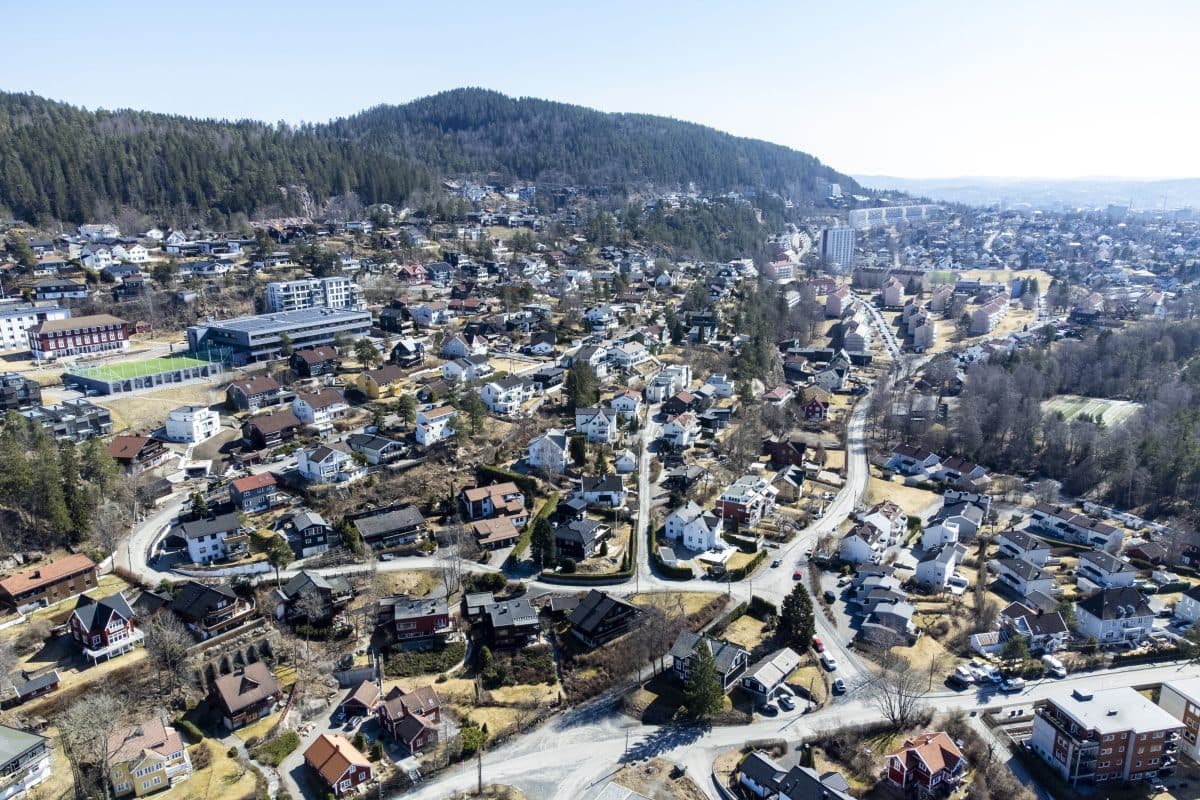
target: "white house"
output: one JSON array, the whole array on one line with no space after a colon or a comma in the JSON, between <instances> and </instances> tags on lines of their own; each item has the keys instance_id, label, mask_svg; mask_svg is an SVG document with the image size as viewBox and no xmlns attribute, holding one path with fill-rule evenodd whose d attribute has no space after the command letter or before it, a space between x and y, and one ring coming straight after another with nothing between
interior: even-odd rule
<instances>
[{"instance_id":1,"label":"white house","mask_svg":"<svg viewBox=\"0 0 1200 800\"><path fill-rule=\"evenodd\" d=\"M367 473L366 466L360 463L350 454L326 445L319 445L314 448L300 450L297 468L299 473L308 481L316 483L350 483L364 478Z\"/></svg>"},{"instance_id":2,"label":"white house","mask_svg":"<svg viewBox=\"0 0 1200 800\"><path fill-rule=\"evenodd\" d=\"M1135 567L1126 560L1102 551L1088 551L1081 554L1078 559L1076 573L1076 584L1082 590L1086 591L1096 588L1128 587L1133 585L1137 576Z\"/></svg>"},{"instance_id":3,"label":"white house","mask_svg":"<svg viewBox=\"0 0 1200 800\"><path fill-rule=\"evenodd\" d=\"M419 410L416 416L416 427L414 435L417 443L423 446L431 446L451 438L454 434L452 422L457 413L454 408L447 406Z\"/></svg>"},{"instance_id":4,"label":"white house","mask_svg":"<svg viewBox=\"0 0 1200 800\"><path fill-rule=\"evenodd\" d=\"M960 540L960 530L958 524L949 521L945 521L930 526L923 531L921 539L922 550L931 550L938 547L957 544Z\"/></svg>"},{"instance_id":5,"label":"white house","mask_svg":"<svg viewBox=\"0 0 1200 800\"><path fill-rule=\"evenodd\" d=\"M1075 604L1075 629L1084 638L1094 638L1102 645L1122 641L1139 642L1149 637L1152 631L1155 612L1149 607L1141 593L1131 586L1101 590Z\"/></svg>"},{"instance_id":6,"label":"white house","mask_svg":"<svg viewBox=\"0 0 1200 800\"><path fill-rule=\"evenodd\" d=\"M721 538L723 524L721 519L710 512L706 511L693 501L689 501L668 515L665 522L665 535L670 539L682 542L683 546L692 551L701 552L709 550L715 547L722 548L728 546Z\"/></svg>"},{"instance_id":7,"label":"white house","mask_svg":"<svg viewBox=\"0 0 1200 800\"><path fill-rule=\"evenodd\" d=\"M334 420L343 417L349 408L340 390L332 387L327 387L315 393L299 392L292 403L292 411L303 424L329 428Z\"/></svg>"},{"instance_id":8,"label":"white house","mask_svg":"<svg viewBox=\"0 0 1200 800\"><path fill-rule=\"evenodd\" d=\"M1001 558L988 563L996 567L1000 586L1006 586L1017 598L1026 598L1035 591L1049 596L1056 593L1056 582L1053 575L1044 569L1021 558Z\"/></svg>"},{"instance_id":9,"label":"white house","mask_svg":"<svg viewBox=\"0 0 1200 800\"><path fill-rule=\"evenodd\" d=\"M467 336L460 333L450 337L443 343L441 353L444 358L454 359L463 358L474 355L486 355L488 351L487 341L483 337L475 336Z\"/></svg>"},{"instance_id":10,"label":"white house","mask_svg":"<svg viewBox=\"0 0 1200 800\"><path fill-rule=\"evenodd\" d=\"M442 368L442 378L449 382L461 382L471 383L489 376L495 371L491 366L486 356L472 355L445 363Z\"/></svg>"},{"instance_id":11,"label":"white house","mask_svg":"<svg viewBox=\"0 0 1200 800\"><path fill-rule=\"evenodd\" d=\"M190 560L195 564L204 564L223 559L233 555L248 551L248 541L242 530L237 513L229 512L215 517L180 523L175 529L175 533L186 542Z\"/></svg>"},{"instance_id":12,"label":"white house","mask_svg":"<svg viewBox=\"0 0 1200 800\"><path fill-rule=\"evenodd\" d=\"M551 428L530 441L527 452L527 460L530 468L536 470L545 470L555 474L559 474L566 470L569 447L568 437L565 430L557 428Z\"/></svg>"},{"instance_id":13,"label":"white house","mask_svg":"<svg viewBox=\"0 0 1200 800\"><path fill-rule=\"evenodd\" d=\"M486 384L480 389L480 395L485 406L494 413L505 415L515 413L520 410L521 406L533 396L533 385L529 380L515 376L508 376L497 381L493 381Z\"/></svg>"},{"instance_id":14,"label":"white house","mask_svg":"<svg viewBox=\"0 0 1200 800\"><path fill-rule=\"evenodd\" d=\"M886 465L887 468L905 475L928 474L940 461L940 456L916 445L900 444L895 447L889 460Z\"/></svg>"},{"instance_id":15,"label":"white house","mask_svg":"<svg viewBox=\"0 0 1200 800\"><path fill-rule=\"evenodd\" d=\"M889 501L883 501L875 505L861 518L862 522L880 531L883 536L885 544L902 538L907 526L907 517L896 503Z\"/></svg>"},{"instance_id":16,"label":"white house","mask_svg":"<svg viewBox=\"0 0 1200 800\"><path fill-rule=\"evenodd\" d=\"M171 441L192 444L198 444L214 436L220 429L220 416L217 412L205 406L196 405L180 407L169 412L165 427L166 438Z\"/></svg>"},{"instance_id":17,"label":"white house","mask_svg":"<svg viewBox=\"0 0 1200 800\"><path fill-rule=\"evenodd\" d=\"M410 315L413 321L417 326L426 328L444 324L453 318L453 314L449 309L447 303L439 301L411 306L409 308Z\"/></svg>"},{"instance_id":18,"label":"white house","mask_svg":"<svg viewBox=\"0 0 1200 800\"><path fill-rule=\"evenodd\" d=\"M611 444L617 437L617 429L616 414L606 409L598 407L576 409L575 420L575 427L581 433L586 435L589 442Z\"/></svg>"},{"instance_id":19,"label":"white house","mask_svg":"<svg viewBox=\"0 0 1200 800\"><path fill-rule=\"evenodd\" d=\"M917 584L936 590L941 590L945 588L961 558L965 553L965 549L958 545L952 544L934 548L927 551L918 562L914 574Z\"/></svg>"},{"instance_id":20,"label":"white house","mask_svg":"<svg viewBox=\"0 0 1200 800\"><path fill-rule=\"evenodd\" d=\"M139 264L149 262L149 253L146 247L140 244L125 245L119 244L114 246L111 251L112 258L123 263Z\"/></svg>"},{"instance_id":21,"label":"white house","mask_svg":"<svg viewBox=\"0 0 1200 800\"><path fill-rule=\"evenodd\" d=\"M998 547L997 558L1020 558L1039 566L1044 566L1051 553L1051 547L1047 542L1021 530L1010 529L1003 532L997 540Z\"/></svg>"},{"instance_id":22,"label":"white house","mask_svg":"<svg viewBox=\"0 0 1200 800\"><path fill-rule=\"evenodd\" d=\"M676 450L683 450L689 448L699 437L701 426L695 414L691 412L685 412L669 418L662 428L662 438Z\"/></svg>"},{"instance_id":23,"label":"white house","mask_svg":"<svg viewBox=\"0 0 1200 800\"><path fill-rule=\"evenodd\" d=\"M614 468L618 474L629 474L633 472L637 469L637 456L630 450L626 449L614 457Z\"/></svg>"},{"instance_id":24,"label":"white house","mask_svg":"<svg viewBox=\"0 0 1200 800\"><path fill-rule=\"evenodd\" d=\"M634 418L639 414L642 404L641 397L637 392L627 389L619 392L614 396L610 403L610 407L622 417L627 420Z\"/></svg>"},{"instance_id":25,"label":"white house","mask_svg":"<svg viewBox=\"0 0 1200 800\"><path fill-rule=\"evenodd\" d=\"M621 368L630 369L650 360L650 354L640 342L630 341L609 350L609 358Z\"/></svg>"},{"instance_id":26,"label":"white house","mask_svg":"<svg viewBox=\"0 0 1200 800\"><path fill-rule=\"evenodd\" d=\"M1200 617L1200 586L1193 586L1184 592L1175 607L1174 612L1174 617L1191 622L1196 622Z\"/></svg>"},{"instance_id":27,"label":"white house","mask_svg":"<svg viewBox=\"0 0 1200 800\"><path fill-rule=\"evenodd\" d=\"M859 564L876 560L885 548L881 532L877 529L861 523L852 528L844 535L839 544L839 558L853 564Z\"/></svg>"},{"instance_id":28,"label":"white house","mask_svg":"<svg viewBox=\"0 0 1200 800\"><path fill-rule=\"evenodd\" d=\"M711 387L715 397L724 398L732 397L735 392L735 386L725 373L714 373L708 377L705 384Z\"/></svg>"},{"instance_id":29,"label":"white house","mask_svg":"<svg viewBox=\"0 0 1200 800\"><path fill-rule=\"evenodd\" d=\"M666 366L651 382L645 389L646 401L652 403L659 403L680 391L690 387L692 380L692 372L690 366L686 364Z\"/></svg>"},{"instance_id":30,"label":"white house","mask_svg":"<svg viewBox=\"0 0 1200 800\"><path fill-rule=\"evenodd\" d=\"M602 331L616 328L619 322L617 314L612 307L605 305L589 308L585 313L585 317L593 331Z\"/></svg>"},{"instance_id":31,"label":"white house","mask_svg":"<svg viewBox=\"0 0 1200 800\"><path fill-rule=\"evenodd\" d=\"M590 505L600 505L615 508L624 505L627 493L621 476L614 474L607 474L599 476L584 476L581 481L581 494L584 500Z\"/></svg>"}]
</instances>

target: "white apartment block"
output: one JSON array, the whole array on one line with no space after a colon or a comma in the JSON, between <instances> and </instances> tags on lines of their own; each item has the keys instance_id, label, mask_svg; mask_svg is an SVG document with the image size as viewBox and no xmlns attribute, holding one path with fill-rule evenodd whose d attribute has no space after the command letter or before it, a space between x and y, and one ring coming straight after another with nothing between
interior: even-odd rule
<instances>
[{"instance_id":1,"label":"white apartment block","mask_svg":"<svg viewBox=\"0 0 1200 800\"><path fill-rule=\"evenodd\" d=\"M214 436L220 429L220 418L218 413L205 406L185 406L172 410L169 414L165 425L166 436L170 441L193 444L198 444Z\"/></svg>"},{"instance_id":2,"label":"white apartment block","mask_svg":"<svg viewBox=\"0 0 1200 800\"><path fill-rule=\"evenodd\" d=\"M68 319L71 315L69 310L58 306L35 306L22 303L0 304L0 350L29 350L28 331L43 321Z\"/></svg>"},{"instance_id":3,"label":"white apartment block","mask_svg":"<svg viewBox=\"0 0 1200 800\"><path fill-rule=\"evenodd\" d=\"M360 287L351 279L343 276L324 277L281 282L271 282L266 285L264 305L268 313L300 310L317 307L322 307L347 310L363 310L365 306Z\"/></svg>"}]
</instances>

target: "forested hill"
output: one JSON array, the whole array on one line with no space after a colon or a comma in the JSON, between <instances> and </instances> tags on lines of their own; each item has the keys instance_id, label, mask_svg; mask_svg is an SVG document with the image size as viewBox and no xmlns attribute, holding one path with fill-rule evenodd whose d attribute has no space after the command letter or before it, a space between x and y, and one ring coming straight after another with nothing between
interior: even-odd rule
<instances>
[{"instance_id":1,"label":"forested hill","mask_svg":"<svg viewBox=\"0 0 1200 800\"><path fill-rule=\"evenodd\" d=\"M382 106L331 123L291 128L250 121L212 121L138 111L90 111L27 94L0 93L0 207L25 220L79 222L99 218L120 207L129 207L168 219L202 219L210 210L222 214L303 214L307 197L318 204L335 195L354 191L363 203L407 203L436 186L438 178L471 175L570 184L679 188L693 182L700 190L774 190L796 199L820 197L828 180L854 191L858 184L806 154L761 141L739 138L699 125L649 115L608 114L576 106L533 99L513 99L492 91L462 88L398 106Z\"/></svg>"},{"instance_id":2,"label":"forested hill","mask_svg":"<svg viewBox=\"0 0 1200 800\"><path fill-rule=\"evenodd\" d=\"M534 98L515 98L484 89L455 89L398 106L379 106L320 128L321 134L370 144L385 151L402 153L449 174L495 174L502 178L567 184L682 187L691 182L700 190L770 189L796 199L823 197L826 182L839 182L844 190L859 190L857 182L804 153L763 141L737 137L700 125L652 115L611 113Z\"/></svg>"},{"instance_id":3,"label":"forested hill","mask_svg":"<svg viewBox=\"0 0 1200 800\"><path fill-rule=\"evenodd\" d=\"M209 208L226 215L241 212L250 215L278 208L281 213L301 212L304 189L317 201L354 190L365 203L402 202L414 192L433 185L432 175L407 161L304 129L294 130L251 121L219 122L135 111L91 111L25 94L0 93L0 205L20 218L36 222L47 218L78 222L104 217L104 211L124 206L178 218L202 218Z\"/></svg>"}]
</instances>

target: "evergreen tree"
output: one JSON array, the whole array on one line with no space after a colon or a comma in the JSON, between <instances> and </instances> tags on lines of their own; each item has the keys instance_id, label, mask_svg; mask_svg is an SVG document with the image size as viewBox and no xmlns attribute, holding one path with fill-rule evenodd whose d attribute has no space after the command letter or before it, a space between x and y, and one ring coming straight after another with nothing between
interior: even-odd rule
<instances>
[{"instance_id":1,"label":"evergreen tree","mask_svg":"<svg viewBox=\"0 0 1200 800\"><path fill-rule=\"evenodd\" d=\"M72 541L79 542L90 527L90 519L92 504L87 489L80 481L80 466L75 444L71 442L65 442L60 445L59 454L63 496L70 515L73 527Z\"/></svg>"},{"instance_id":2,"label":"evergreen tree","mask_svg":"<svg viewBox=\"0 0 1200 800\"><path fill-rule=\"evenodd\" d=\"M724 695L711 647L707 639L703 639L697 645L689 665L684 692L685 707L689 716L698 719L708 718L720 711L723 705Z\"/></svg>"},{"instance_id":3,"label":"evergreen tree","mask_svg":"<svg viewBox=\"0 0 1200 800\"><path fill-rule=\"evenodd\" d=\"M531 554L538 565L543 568L555 563L555 546L552 526L546 518L539 516L535 522L530 536Z\"/></svg>"},{"instance_id":4,"label":"evergreen tree","mask_svg":"<svg viewBox=\"0 0 1200 800\"><path fill-rule=\"evenodd\" d=\"M564 383L568 405L572 412L576 409L595 406L599 399L599 382L592 367L586 363L577 363L569 370Z\"/></svg>"},{"instance_id":5,"label":"evergreen tree","mask_svg":"<svg viewBox=\"0 0 1200 800\"><path fill-rule=\"evenodd\" d=\"M378 350L372 342L364 337L356 341L354 347L355 358L365 367L370 368L381 362L382 358Z\"/></svg>"},{"instance_id":6,"label":"evergreen tree","mask_svg":"<svg viewBox=\"0 0 1200 800\"><path fill-rule=\"evenodd\" d=\"M777 636L782 644L800 652L811 646L815 628L812 603L803 583L797 582L783 602L778 623Z\"/></svg>"},{"instance_id":7,"label":"evergreen tree","mask_svg":"<svg viewBox=\"0 0 1200 800\"><path fill-rule=\"evenodd\" d=\"M35 444L33 458L32 493L34 498L33 507L34 515L45 527L44 529L56 535L65 535L72 529L72 517L64 496L62 477L58 455L53 444L47 436L39 431Z\"/></svg>"},{"instance_id":8,"label":"evergreen tree","mask_svg":"<svg viewBox=\"0 0 1200 800\"><path fill-rule=\"evenodd\" d=\"M587 441L585 436L572 436L569 441L569 453L573 463L580 468L586 463L587 457Z\"/></svg>"},{"instance_id":9,"label":"evergreen tree","mask_svg":"<svg viewBox=\"0 0 1200 800\"><path fill-rule=\"evenodd\" d=\"M95 487L101 497L108 497L115 488L120 477L120 468L116 461L108 452L103 442L98 437L92 437L83 445L82 473L85 480Z\"/></svg>"},{"instance_id":10,"label":"evergreen tree","mask_svg":"<svg viewBox=\"0 0 1200 800\"><path fill-rule=\"evenodd\" d=\"M198 518L204 518L208 516L209 512L209 507L205 496L201 491L197 491L192 494L191 499L192 503L191 510L193 515Z\"/></svg>"}]
</instances>

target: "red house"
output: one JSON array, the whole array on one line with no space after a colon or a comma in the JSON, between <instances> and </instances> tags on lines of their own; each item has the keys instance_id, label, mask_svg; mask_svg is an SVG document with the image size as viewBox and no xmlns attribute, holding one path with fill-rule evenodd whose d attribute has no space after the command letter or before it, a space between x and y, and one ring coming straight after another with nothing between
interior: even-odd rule
<instances>
[{"instance_id":1,"label":"red house","mask_svg":"<svg viewBox=\"0 0 1200 800\"><path fill-rule=\"evenodd\" d=\"M390 690L376 709L380 724L392 738L404 744L412 754L438 742L438 730L437 725L440 721L440 701L432 686L424 686L407 693L397 686Z\"/></svg>"},{"instance_id":2,"label":"red house","mask_svg":"<svg viewBox=\"0 0 1200 800\"><path fill-rule=\"evenodd\" d=\"M967 769L966 759L954 742L945 732L923 734L905 741L901 749L887 756L887 778L895 785L904 789L917 787L928 793L951 792L961 780Z\"/></svg>"},{"instance_id":3,"label":"red house","mask_svg":"<svg viewBox=\"0 0 1200 800\"><path fill-rule=\"evenodd\" d=\"M334 795L339 797L356 792L359 786L371 781L373 777L373 769L369 759L341 735L324 733L319 735L304 753L305 763L316 772Z\"/></svg>"},{"instance_id":4,"label":"red house","mask_svg":"<svg viewBox=\"0 0 1200 800\"><path fill-rule=\"evenodd\" d=\"M804 404L803 409L804 416L807 421L823 421L828 417L829 403L815 396Z\"/></svg>"},{"instance_id":5,"label":"red house","mask_svg":"<svg viewBox=\"0 0 1200 800\"><path fill-rule=\"evenodd\" d=\"M445 598L433 599L412 599L404 597L391 597L380 601L379 612L379 624L392 625L397 639L407 640L444 637L451 632L449 611Z\"/></svg>"},{"instance_id":6,"label":"red house","mask_svg":"<svg viewBox=\"0 0 1200 800\"><path fill-rule=\"evenodd\" d=\"M117 593L100 600L95 600L85 595L80 596L68 623L72 637L80 646L85 656L95 664L102 658L107 660L133 649L143 638L143 634L136 626L134 613L122 594Z\"/></svg>"},{"instance_id":7,"label":"red house","mask_svg":"<svg viewBox=\"0 0 1200 800\"><path fill-rule=\"evenodd\" d=\"M57 357L127 349L129 332L127 321L107 314L99 314L58 320L46 320L31 328L27 334L30 349L35 359L42 360Z\"/></svg>"}]
</instances>

